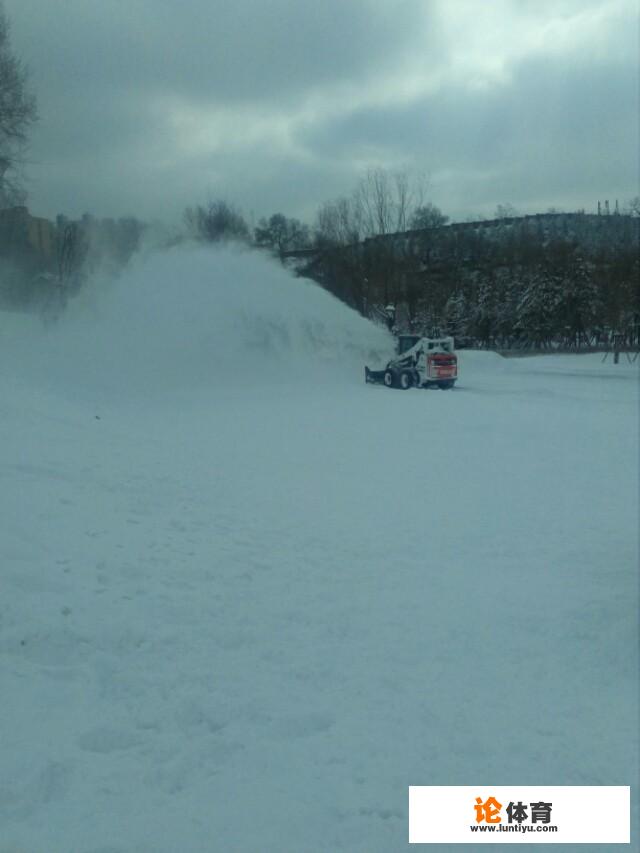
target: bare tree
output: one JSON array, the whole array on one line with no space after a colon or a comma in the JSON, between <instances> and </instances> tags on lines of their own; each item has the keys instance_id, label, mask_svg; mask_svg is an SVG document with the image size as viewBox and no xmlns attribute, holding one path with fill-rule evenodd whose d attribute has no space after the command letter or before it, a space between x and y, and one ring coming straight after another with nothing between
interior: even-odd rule
<instances>
[{"instance_id":1,"label":"bare tree","mask_svg":"<svg viewBox=\"0 0 640 853\"><path fill-rule=\"evenodd\" d=\"M362 230L365 236L381 235L405 231L417 207L422 204L425 188L424 178L412 179L408 173L401 171L393 172L380 168L368 170L357 186L353 196L354 216L362 222Z\"/></svg>"},{"instance_id":2,"label":"bare tree","mask_svg":"<svg viewBox=\"0 0 640 853\"><path fill-rule=\"evenodd\" d=\"M393 172L393 186L395 198L396 218L396 231L402 232L408 229L409 223L415 212L423 202L426 185L425 179L421 177L412 179L406 171Z\"/></svg>"},{"instance_id":3,"label":"bare tree","mask_svg":"<svg viewBox=\"0 0 640 853\"><path fill-rule=\"evenodd\" d=\"M258 246L269 248L282 259L286 251L299 249L309 246L310 239L308 226L296 219L287 217L280 213L275 213L268 220L262 217L254 231L255 242Z\"/></svg>"},{"instance_id":4,"label":"bare tree","mask_svg":"<svg viewBox=\"0 0 640 853\"><path fill-rule=\"evenodd\" d=\"M57 276L60 287L67 291L75 290L81 285L83 266L87 258L89 247L89 235L76 223L59 214L56 221L57 229Z\"/></svg>"},{"instance_id":5,"label":"bare tree","mask_svg":"<svg viewBox=\"0 0 640 853\"><path fill-rule=\"evenodd\" d=\"M194 238L210 242L219 242L231 240L248 242L250 238L249 228L241 212L232 204L224 200L211 201L205 206L198 206L194 208L187 208L184 215L185 223Z\"/></svg>"},{"instance_id":6,"label":"bare tree","mask_svg":"<svg viewBox=\"0 0 640 853\"><path fill-rule=\"evenodd\" d=\"M640 196L635 196L626 203L623 209L623 213L636 217L640 217Z\"/></svg>"},{"instance_id":7,"label":"bare tree","mask_svg":"<svg viewBox=\"0 0 640 853\"><path fill-rule=\"evenodd\" d=\"M416 208L410 220L410 228L413 230L427 229L441 227L449 222L449 217L443 213L438 207L431 203L427 203Z\"/></svg>"},{"instance_id":8,"label":"bare tree","mask_svg":"<svg viewBox=\"0 0 640 853\"><path fill-rule=\"evenodd\" d=\"M322 205L317 214L315 232L319 244L348 245L354 244L365 238L406 231L423 203L426 183L423 177L410 175L404 171L392 172L381 168L370 169L362 176L350 198L342 197Z\"/></svg>"},{"instance_id":9,"label":"bare tree","mask_svg":"<svg viewBox=\"0 0 640 853\"><path fill-rule=\"evenodd\" d=\"M28 74L22 63L12 52L10 41L10 24L0 0L0 206L7 206L25 198L17 168L21 165L27 139L27 134L37 117L36 102L28 87Z\"/></svg>"},{"instance_id":10,"label":"bare tree","mask_svg":"<svg viewBox=\"0 0 640 853\"><path fill-rule=\"evenodd\" d=\"M388 174L381 169L367 170L366 175L361 179L354 193L354 201L355 207L359 212L367 236L390 233L394 230L392 222L392 201L389 186Z\"/></svg>"},{"instance_id":11,"label":"bare tree","mask_svg":"<svg viewBox=\"0 0 640 853\"><path fill-rule=\"evenodd\" d=\"M362 236L362 228L357 209L351 200L344 197L324 203L319 210L316 217L315 234L316 243L320 245L345 246L358 243Z\"/></svg>"},{"instance_id":12,"label":"bare tree","mask_svg":"<svg viewBox=\"0 0 640 853\"><path fill-rule=\"evenodd\" d=\"M494 219L508 219L520 217L519 211L510 203L503 203L497 205L494 215Z\"/></svg>"}]
</instances>

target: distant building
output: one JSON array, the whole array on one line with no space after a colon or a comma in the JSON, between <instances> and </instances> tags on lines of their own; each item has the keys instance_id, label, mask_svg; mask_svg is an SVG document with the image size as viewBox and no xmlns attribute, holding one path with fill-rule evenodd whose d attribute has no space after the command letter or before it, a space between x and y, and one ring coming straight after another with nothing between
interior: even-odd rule
<instances>
[{"instance_id":1,"label":"distant building","mask_svg":"<svg viewBox=\"0 0 640 853\"><path fill-rule=\"evenodd\" d=\"M0 308L29 308L41 304L51 288L53 281L57 281L57 230L54 224L43 218L32 216L24 205L9 208L0 209Z\"/></svg>"},{"instance_id":2,"label":"distant building","mask_svg":"<svg viewBox=\"0 0 640 853\"><path fill-rule=\"evenodd\" d=\"M54 265L56 248L56 229L54 224L46 219L32 216L26 207L20 206L0 210L0 255L14 259L28 259L33 265L44 268L50 268Z\"/></svg>"}]
</instances>

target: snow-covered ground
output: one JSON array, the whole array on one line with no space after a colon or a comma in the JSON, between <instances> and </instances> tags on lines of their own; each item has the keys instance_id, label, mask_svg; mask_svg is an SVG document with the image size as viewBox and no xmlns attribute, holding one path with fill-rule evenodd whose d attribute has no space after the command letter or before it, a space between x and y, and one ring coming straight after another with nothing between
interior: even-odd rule
<instances>
[{"instance_id":1,"label":"snow-covered ground","mask_svg":"<svg viewBox=\"0 0 640 853\"><path fill-rule=\"evenodd\" d=\"M103 282L77 300L57 326L44 330L19 315L0 314L0 852L5 853L282 853L407 850L409 784L635 785L638 777L638 365L603 363L599 355L504 359L489 353L461 352L460 385L453 391L393 391L363 384L363 360L384 357L387 338L325 293L254 256L183 251L147 259L116 285Z\"/></svg>"}]
</instances>

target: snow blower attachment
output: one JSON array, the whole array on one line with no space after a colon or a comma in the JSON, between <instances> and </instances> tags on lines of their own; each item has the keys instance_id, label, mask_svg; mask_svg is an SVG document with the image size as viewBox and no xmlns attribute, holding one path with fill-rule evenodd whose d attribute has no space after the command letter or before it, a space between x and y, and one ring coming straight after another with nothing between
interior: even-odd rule
<instances>
[{"instance_id":1,"label":"snow blower attachment","mask_svg":"<svg viewBox=\"0 0 640 853\"><path fill-rule=\"evenodd\" d=\"M365 382L383 384L390 388L408 389L414 386L424 388L435 386L444 389L452 389L458 377L457 368L457 357L454 351L454 341L453 337L429 338L412 335L400 335L398 339L396 357L390 360L384 370L372 370L365 366Z\"/></svg>"}]
</instances>

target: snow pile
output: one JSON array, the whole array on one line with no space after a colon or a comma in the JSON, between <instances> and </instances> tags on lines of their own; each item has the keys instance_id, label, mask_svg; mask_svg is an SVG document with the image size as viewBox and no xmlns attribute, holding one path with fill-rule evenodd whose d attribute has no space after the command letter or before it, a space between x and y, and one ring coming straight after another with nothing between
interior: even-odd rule
<instances>
[{"instance_id":1,"label":"snow pile","mask_svg":"<svg viewBox=\"0 0 640 853\"><path fill-rule=\"evenodd\" d=\"M116 281L97 278L81 297L73 301L59 322L44 333L36 324L29 332L10 315L9 329L4 329L5 351L2 357L8 372L27 372L48 384L112 391L121 394L185 387L254 385L332 377L361 371L365 360L378 361L393 346L389 336L309 280L297 279L265 255L237 249L211 249L189 246L144 256Z\"/></svg>"}]
</instances>

